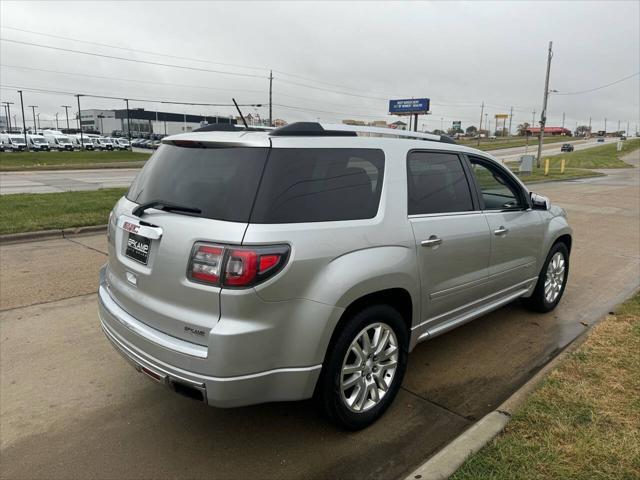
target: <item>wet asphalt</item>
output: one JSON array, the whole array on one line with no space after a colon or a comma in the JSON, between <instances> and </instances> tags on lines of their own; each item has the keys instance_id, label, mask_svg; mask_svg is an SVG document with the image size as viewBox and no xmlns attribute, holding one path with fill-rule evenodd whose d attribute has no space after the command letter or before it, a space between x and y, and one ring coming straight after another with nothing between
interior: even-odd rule
<instances>
[{"instance_id":1,"label":"wet asphalt","mask_svg":"<svg viewBox=\"0 0 640 480\"><path fill-rule=\"evenodd\" d=\"M570 342L640 286L640 169L610 170L607 177L534 185L532 189L548 196L567 210L575 234L568 287L559 308L545 315L528 312L516 302L415 348L402 389L388 413L375 425L358 433L345 433L326 423L310 401L262 405L228 410L214 409L168 392L139 375L111 348L99 330L95 292L98 268L105 262L106 241L101 235L3 246L0 250L0 472L1 478L241 478L396 478L406 474L474 422L497 407ZM638 153L628 160L638 164Z\"/></svg>"}]
</instances>

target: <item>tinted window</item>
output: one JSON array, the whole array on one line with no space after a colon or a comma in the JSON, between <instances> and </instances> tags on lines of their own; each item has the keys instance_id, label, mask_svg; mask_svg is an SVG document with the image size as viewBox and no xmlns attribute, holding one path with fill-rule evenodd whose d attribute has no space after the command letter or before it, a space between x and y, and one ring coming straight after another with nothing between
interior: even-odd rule
<instances>
[{"instance_id":1,"label":"tinted window","mask_svg":"<svg viewBox=\"0 0 640 480\"><path fill-rule=\"evenodd\" d=\"M288 223L334 221L372 218L376 216L382 188L384 165L384 154L381 150L361 149L272 149L251 219L251 223Z\"/></svg>"},{"instance_id":2,"label":"tinted window","mask_svg":"<svg viewBox=\"0 0 640 480\"><path fill-rule=\"evenodd\" d=\"M485 210L501 210L520 207L520 201L516 190L504 173L497 168L490 168L489 164L484 162L480 162L476 159L470 158L473 173L481 192Z\"/></svg>"},{"instance_id":3,"label":"tinted window","mask_svg":"<svg viewBox=\"0 0 640 480\"><path fill-rule=\"evenodd\" d=\"M473 209L472 201L469 186L460 160L457 154L424 152L411 152L408 157L407 165L408 181L408 211L409 215L468 211Z\"/></svg>"},{"instance_id":4,"label":"tinted window","mask_svg":"<svg viewBox=\"0 0 640 480\"><path fill-rule=\"evenodd\" d=\"M161 145L136 178L127 195L128 199L139 204L155 200L161 200L200 209L203 217L221 220L240 222L247 222L267 155L268 149L264 148L188 148L169 145Z\"/></svg>"}]
</instances>

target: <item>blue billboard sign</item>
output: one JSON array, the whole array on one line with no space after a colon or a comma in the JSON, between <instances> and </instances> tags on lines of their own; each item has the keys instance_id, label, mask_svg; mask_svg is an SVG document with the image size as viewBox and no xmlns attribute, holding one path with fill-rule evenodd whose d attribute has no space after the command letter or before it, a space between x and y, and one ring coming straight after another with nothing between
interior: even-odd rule
<instances>
[{"instance_id":1,"label":"blue billboard sign","mask_svg":"<svg viewBox=\"0 0 640 480\"><path fill-rule=\"evenodd\" d=\"M421 98L417 99L407 99L389 100L389 113L395 115L401 115L424 114L428 113L430 109L430 98Z\"/></svg>"}]
</instances>

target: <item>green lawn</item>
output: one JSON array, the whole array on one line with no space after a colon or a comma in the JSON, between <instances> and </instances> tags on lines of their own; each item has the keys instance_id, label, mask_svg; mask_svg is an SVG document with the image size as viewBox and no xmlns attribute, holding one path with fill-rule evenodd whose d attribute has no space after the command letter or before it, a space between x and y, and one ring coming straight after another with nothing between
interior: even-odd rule
<instances>
[{"instance_id":1,"label":"green lawn","mask_svg":"<svg viewBox=\"0 0 640 480\"><path fill-rule=\"evenodd\" d=\"M108 214L116 202L128 190L123 188L115 188L92 191L52 193L44 194L13 194L0 196L0 234L12 233L106 224L108 220Z\"/></svg>"},{"instance_id":2,"label":"green lawn","mask_svg":"<svg viewBox=\"0 0 640 480\"><path fill-rule=\"evenodd\" d=\"M127 151L75 151L71 152L0 152L0 171L48 169L97 168L119 166L129 166L139 165L150 157L150 153L146 153ZM131 162L138 162L132 165Z\"/></svg>"},{"instance_id":3,"label":"green lawn","mask_svg":"<svg viewBox=\"0 0 640 480\"><path fill-rule=\"evenodd\" d=\"M528 140L524 137L510 137L512 138L490 140L488 139L481 139L479 147L477 140L460 139L457 143L481 150L486 151L525 146ZM558 136L549 136L544 138L543 144L559 143L563 143L575 140L577 139L574 137ZM537 146L538 141L537 137L529 137L529 146Z\"/></svg>"},{"instance_id":4,"label":"green lawn","mask_svg":"<svg viewBox=\"0 0 640 480\"><path fill-rule=\"evenodd\" d=\"M624 141L622 152L617 152L617 145L613 143L548 157L550 161L549 176L544 174L544 156L541 168L534 168L533 174L519 177L526 183L547 180L569 179L602 175L591 169L628 168L633 168L619 158L634 150L640 148L640 139L632 139ZM510 162L506 164L518 175L518 163ZM565 159L565 174L560 173L561 159Z\"/></svg>"},{"instance_id":5,"label":"green lawn","mask_svg":"<svg viewBox=\"0 0 640 480\"><path fill-rule=\"evenodd\" d=\"M503 433L466 462L450 479L454 480L488 479L495 480L521 480L572 479L587 480L640 479L640 293L593 329L585 343L567 357L550 375L514 416Z\"/></svg>"}]
</instances>

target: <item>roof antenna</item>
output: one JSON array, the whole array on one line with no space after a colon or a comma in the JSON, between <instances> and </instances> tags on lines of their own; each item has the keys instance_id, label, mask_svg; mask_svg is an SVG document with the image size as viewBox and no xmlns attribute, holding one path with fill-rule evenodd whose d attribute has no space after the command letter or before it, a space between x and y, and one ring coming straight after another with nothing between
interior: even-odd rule
<instances>
[{"instance_id":1,"label":"roof antenna","mask_svg":"<svg viewBox=\"0 0 640 480\"><path fill-rule=\"evenodd\" d=\"M249 128L245 119L235 99L233 97L232 100L242 120L246 130L249 130Z\"/></svg>"}]
</instances>

